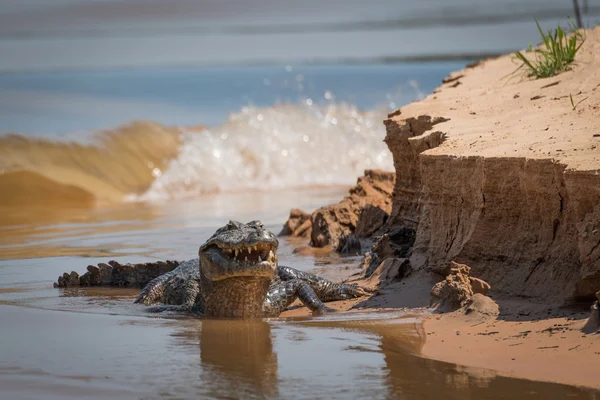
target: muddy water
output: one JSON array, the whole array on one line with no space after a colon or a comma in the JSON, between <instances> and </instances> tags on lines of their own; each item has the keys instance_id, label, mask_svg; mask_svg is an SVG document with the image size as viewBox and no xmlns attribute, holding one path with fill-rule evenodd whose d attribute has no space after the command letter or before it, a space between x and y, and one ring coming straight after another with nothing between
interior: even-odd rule
<instances>
[{"instance_id":1,"label":"muddy water","mask_svg":"<svg viewBox=\"0 0 600 400\"><path fill-rule=\"evenodd\" d=\"M138 290L105 288L53 289L50 284L60 273L71 270L84 271L86 265L114 259L125 262L194 257L199 244L232 215L243 221L260 218L275 232L279 229L291 203L309 209L340 199L346 188L281 192L276 197L261 192L200 198L183 202L172 202L168 207L133 204L98 210L42 211L48 218L37 224L28 212L16 213L3 208L0 232L0 398L5 399L91 399L252 398L368 398L382 399L463 398L482 399L523 398L541 399L564 398L598 398L597 392L560 385L498 377L493 372L422 359L417 356L422 344L418 312L407 310L379 313L349 312L314 318L256 320L252 321L211 320L147 314L142 306L131 304ZM282 239L279 254L281 262L305 270L326 267L330 269L356 268L356 258L314 257L294 253L294 245Z\"/></svg>"}]
</instances>

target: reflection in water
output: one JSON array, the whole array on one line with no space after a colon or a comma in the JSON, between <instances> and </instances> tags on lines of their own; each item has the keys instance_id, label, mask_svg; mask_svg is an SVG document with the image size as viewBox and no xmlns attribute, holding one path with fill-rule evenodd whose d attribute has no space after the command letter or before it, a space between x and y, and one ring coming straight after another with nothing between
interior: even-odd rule
<instances>
[{"instance_id":1,"label":"reflection in water","mask_svg":"<svg viewBox=\"0 0 600 400\"><path fill-rule=\"evenodd\" d=\"M412 398L416 399L429 398L438 398L443 393L443 398L452 399L505 399L509 398L548 399L561 399L566 397L584 399L596 399L597 392L590 390L550 383L523 380L498 376L495 371L485 369L464 367L454 364L421 358L414 353L406 353L406 346L402 343L408 335L402 333L398 334L398 329L376 329L381 335L381 347L388 371L388 379L391 398Z\"/></svg>"},{"instance_id":2,"label":"reflection in water","mask_svg":"<svg viewBox=\"0 0 600 400\"><path fill-rule=\"evenodd\" d=\"M385 363L384 370L386 374L384 383L371 380L360 384L372 385L374 389L383 385L389 390L386 398L397 399L423 399L434 398L457 399L504 399L508 398L547 399L561 399L566 397L580 399L600 399L600 393L594 390L551 383L538 382L499 376L492 370L473 368L422 358L418 355L424 343L422 328L414 316L406 315L399 318L393 318L389 315L381 315L380 319L373 319L374 313L363 315L351 314L341 315L332 320L313 320L298 323L306 327L351 330L359 334L376 334L380 340L379 348ZM348 357L340 352L340 359ZM361 350L354 347L345 350Z\"/></svg>"},{"instance_id":3,"label":"reflection in water","mask_svg":"<svg viewBox=\"0 0 600 400\"><path fill-rule=\"evenodd\" d=\"M123 315L123 309L113 308L115 315L99 315L81 307L79 312L54 312L28 307L1 306L0 338L0 398L17 398L178 399L183 398L280 399L336 399L357 398L414 400L421 399L556 399L561 398L600 399L596 391L555 384L500 377L489 371L465 368L416 356L421 346L420 334L414 318L397 317L399 313L344 313L301 321L288 319L260 320L205 320L193 318L174 319L141 317Z\"/></svg>"},{"instance_id":4,"label":"reflection in water","mask_svg":"<svg viewBox=\"0 0 600 400\"><path fill-rule=\"evenodd\" d=\"M453 364L426 359L413 355L397 353L389 347L389 342L384 338L381 342L388 370L388 382L390 393L390 398L407 398L411 399L430 398L438 398L441 394L447 399L548 399L562 399L566 398L583 399L599 399L600 395L597 391L558 384L533 381L498 376L495 371L483 369L465 367Z\"/></svg>"},{"instance_id":5,"label":"reflection in water","mask_svg":"<svg viewBox=\"0 0 600 400\"><path fill-rule=\"evenodd\" d=\"M278 398L277 374L278 370L277 357L273 350L270 326L268 322L261 320L229 320L205 319L186 330L184 334L187 340L197 340L200 348L200 358L202 365L200 373L200 380L206 387L203 393L211 397L226 398Z\"/></svg>"}]
</instances>

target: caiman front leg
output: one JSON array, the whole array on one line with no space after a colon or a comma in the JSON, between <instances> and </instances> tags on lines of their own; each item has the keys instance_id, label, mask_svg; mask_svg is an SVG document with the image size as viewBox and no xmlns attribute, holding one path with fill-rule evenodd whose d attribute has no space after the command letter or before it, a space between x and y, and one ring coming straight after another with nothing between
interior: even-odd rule
<instances>
[{"instance_id":1,"label":"caiman front leg","mask_svg":"<svg viewBox=\"0 0 600 400\"><path fill-rule=\"evenodd\" d=\"M265 317L276 317L297 299L298 299L315 314L318 315L328 312L336 311L324 305L310 285L306 282L300 279L293 279L284 281L279 280L270 287L264 305Z\"/></svg>"},{"instance_id":2,"label":"caiman front leg","mask_svg":"<svg viewBox=\"0 0 600 400\"><path fill-rule=\"evenodd\" d=\"M350 299L367 295L375 292L371 289L354 284L337 283L330 281L317 275L298 270L290 267L283 266L279 266L278 269L279 278L283 281L288 281L296 279L301 280L309 284L317 296L322 302L326 302Z\"/></svg>"},{"instance_id":3,"label":"caiman front leg","mask_svg":"<svg viewBox=\"0 0 600 400\"><path fill-rule=\"evenodd\" d=\"M203 311L202 296L200 296L200 288L199 281L200 277L199 268L199 259L194 259L181 263L178 267L171 271L155 278L146 285L135 301L135 303L150 305L160 304L148 309L152 312L172 311L202 313Z\"/></svg>"}]
</instances>

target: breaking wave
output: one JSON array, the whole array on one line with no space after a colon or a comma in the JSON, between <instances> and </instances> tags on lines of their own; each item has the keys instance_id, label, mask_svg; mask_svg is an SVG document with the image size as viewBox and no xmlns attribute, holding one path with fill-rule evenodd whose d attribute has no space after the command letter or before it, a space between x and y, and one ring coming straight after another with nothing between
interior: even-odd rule
<instances>
[{"instance_id":1,"label":"breaking wave","mask_svg":"<svg viewBox=\"0 0 600 400\"><path fill-rule=\"evenodd\" d=\"M382 123L384 111L362 111L347 103L333 103L317 106L308 101L302 104L265 107L246 107L230 116L222 125L208 129L167 127L156 123L138 122L117 129L96 134L93 143L62 142L11 135L0 138L0 189L7 194L1 204L56 200L80 201L87 203L126 201L161 201L218 192L262 190L321 185L350 185L368 168L392 169L391 155L383 142L385 131Z\"/></svg>"},{"instance_id":2,"label":"breaking wave","mask_svg":"<svg viewBox=\"0 0 600 400\"><path fill-rule=\"evenodd\" d=\"M144 200L162 200L222 191L237 191L249 189L274 189L305 186L339 184L352 184L365 168L392 168L391 155L382 141L385 134L381 112L362 112L349 104L330 104L322 107L287 105L264 108L247 107L232 115L224 125L198 133L185 133L180 153L142 195L134 198Z\"/></svg>"}]
</instances>

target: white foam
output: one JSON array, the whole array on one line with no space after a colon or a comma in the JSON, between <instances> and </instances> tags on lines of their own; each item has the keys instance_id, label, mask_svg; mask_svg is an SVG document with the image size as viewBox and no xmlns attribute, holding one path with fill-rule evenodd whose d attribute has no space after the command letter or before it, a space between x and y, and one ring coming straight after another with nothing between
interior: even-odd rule
<instances>
[{"instance_id":1,"label":"white foam","mask_svg":"<svg viewBox=\"0 0 600 400\"><path fill-rule=\"evenodd\" d=\"M281 188L336 184L352 185L365 169L377 169L393 170L392 157L383 141L385 130L382 122L385 115L383 111L362 112L352 105L331 103L323 106L309 105L305 103L301 105L281 105L265 108L245 107L239 113L231 114L227 122L215 128L199 132L186 132L179 156L171 162L167 169L160 172L146 193L128 200L157 201L187 197L208 193L254 189L268 190Z\"/></svg>"}]
</instances>

